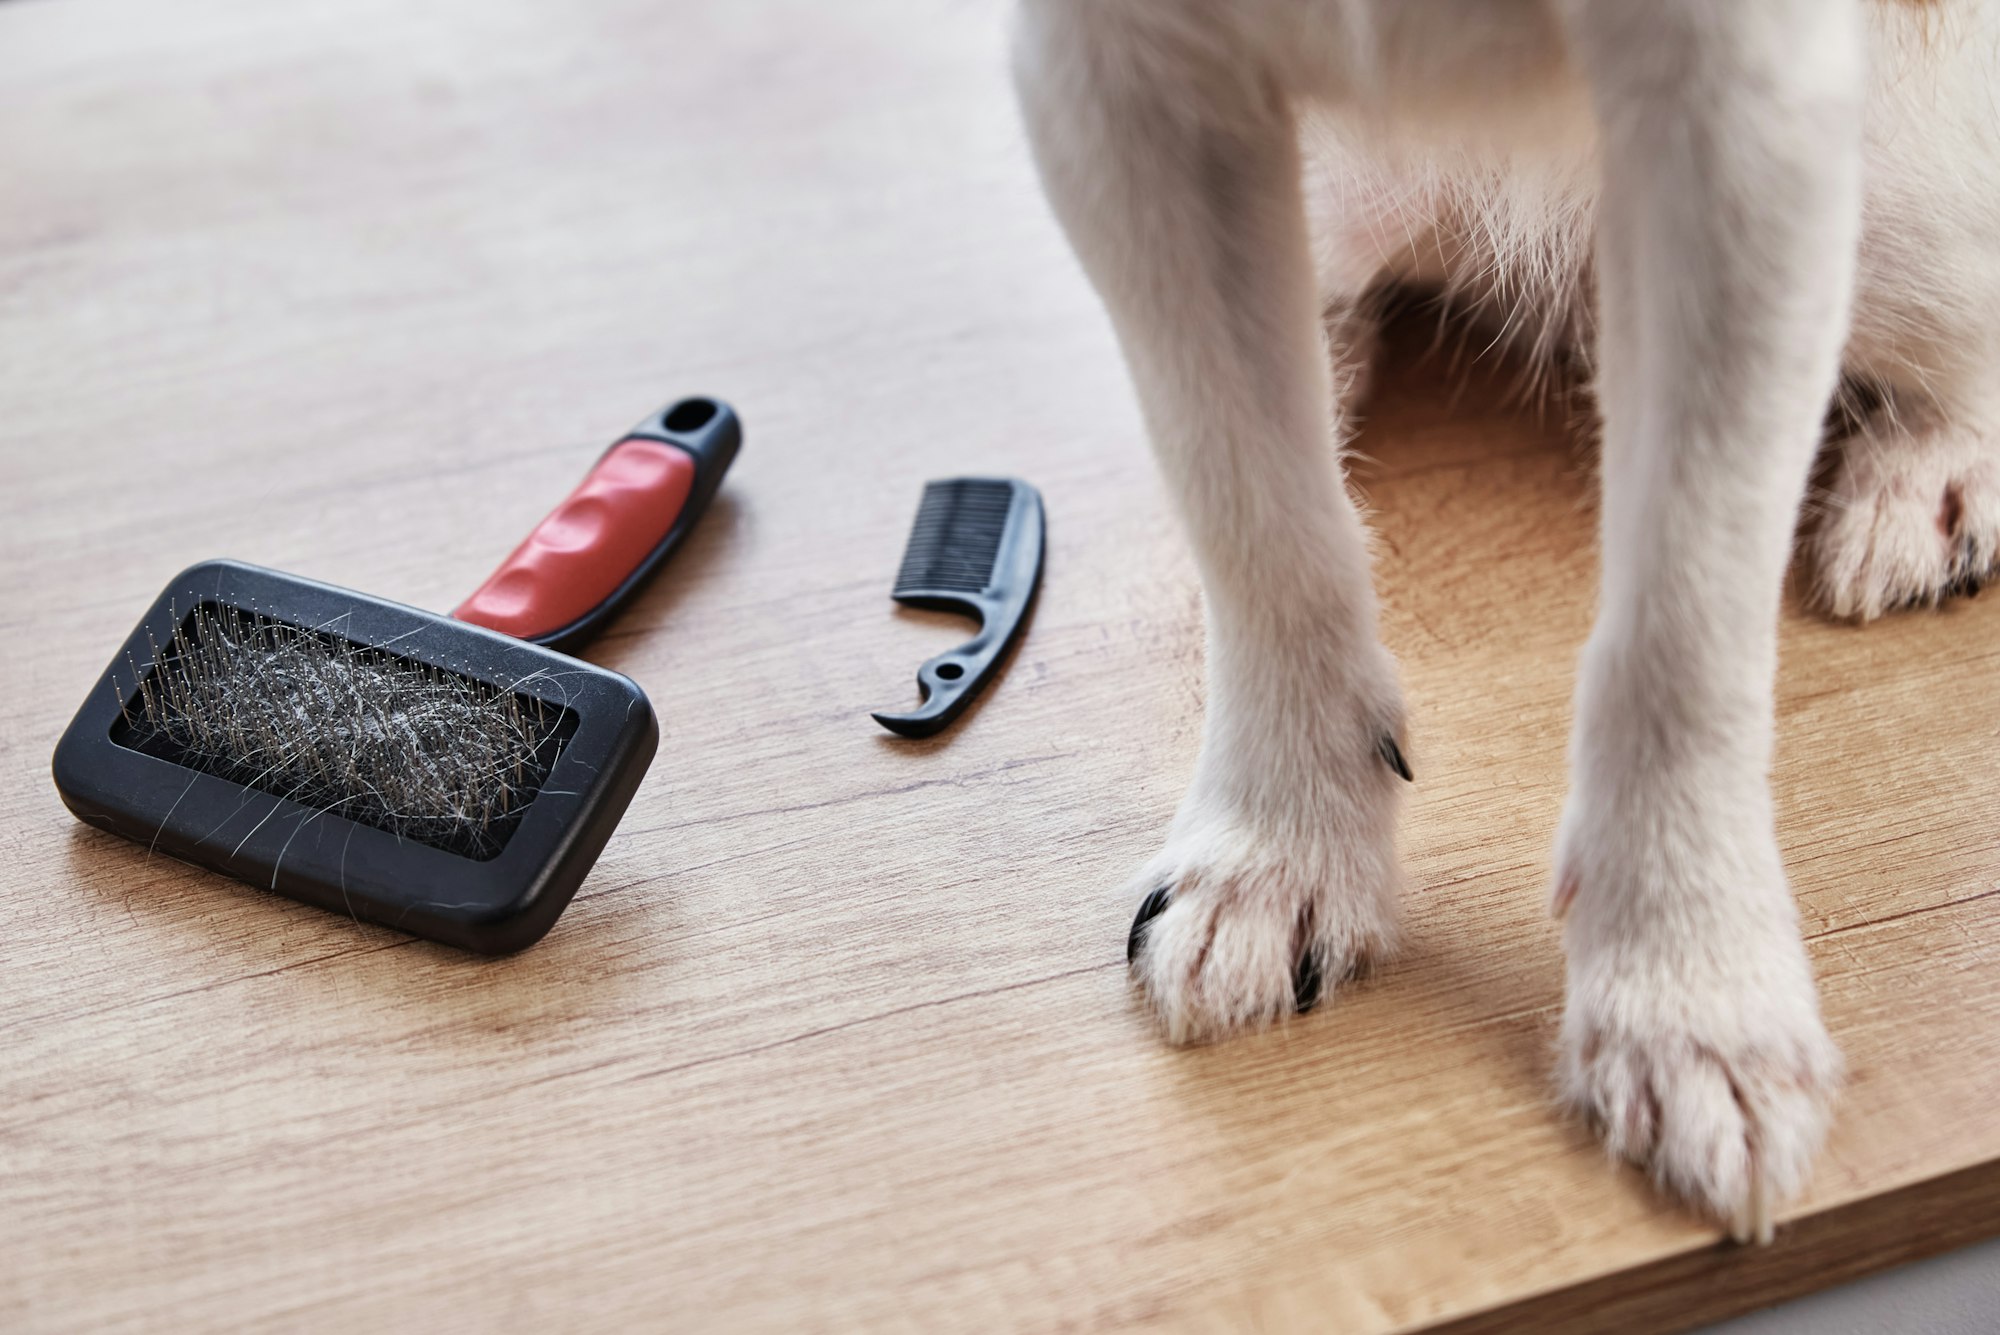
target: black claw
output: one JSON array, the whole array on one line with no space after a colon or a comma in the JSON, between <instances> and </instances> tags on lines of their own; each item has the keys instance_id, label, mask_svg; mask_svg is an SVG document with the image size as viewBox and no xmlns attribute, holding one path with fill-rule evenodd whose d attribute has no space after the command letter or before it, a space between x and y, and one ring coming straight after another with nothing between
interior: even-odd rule
<instances>
[{"instance_id":1,"label":"black claw","mask_svg":"<svg viewBox=\"0 0 2000 1335\"><path fill-rule=\"evenodd\" d=\"M1378 740L1378 752L1394 772L1407 782L1413 782L1413 775L1407 762L1393 736L1385 734Z\"/></svg>"},{"instance_id":2,"label":"black claw","mask_svg":"<svg viewBox=\"0 0 2000 1335\"><path fill-rule=\"evenodd\" d=\"M1138 952L1142 947L1151 921L1167 908L1170 901L1169 887L1161 886L1152 891L1142 903L1128 935L1127 952L1128 965L1135 963Z\"/></svg>"},{"instance_id":3,"label":"black claw","mask_svg":"<svg viewBox=\"0 0 2000 1335\"><path fill-rule=\"evenodd\" d=\"M1296 1013L1303 1014L1313 1009L1320 999L1323 985L1324 964L1320 952L1316 949L1308 949L1300 957L1295 967L1293 980Z\"/></svg>"}]
</instances>

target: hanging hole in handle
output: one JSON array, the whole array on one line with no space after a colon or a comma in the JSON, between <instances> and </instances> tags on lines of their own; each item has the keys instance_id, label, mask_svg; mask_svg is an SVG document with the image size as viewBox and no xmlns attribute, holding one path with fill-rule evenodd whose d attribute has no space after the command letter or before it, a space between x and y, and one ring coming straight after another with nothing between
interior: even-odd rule
<instances>
[{"instance_id":1,"label":"hanging hole in handle","mask_svg":"<svg viewBox=\"0 0 2000 1335\"><path fill-rule=\"evenodd\" d=\"M946 662L937 667L936 674L941 680L954 681L964 676L964 668L959 664L952 662Z\"/></svg>"},{"instance_id":2,"label":"hanging hole in handle","mask_svg":"<svg viewBox=\"0 0 2000 1335\"><path fill-rule=\"evenodd\" d=\"M665 416L663 424L667 430L681 434L694 432L706 425L719 411L714 403L706 399L694 398L677 403Z\"/></svg>"}]
</instances>

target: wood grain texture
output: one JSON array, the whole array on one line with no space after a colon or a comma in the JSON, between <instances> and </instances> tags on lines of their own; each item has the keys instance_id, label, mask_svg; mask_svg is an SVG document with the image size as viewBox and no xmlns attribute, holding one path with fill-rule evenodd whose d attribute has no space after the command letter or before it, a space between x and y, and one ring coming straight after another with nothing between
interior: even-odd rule
<instances>
[{"instance_id":1,"label":"wood grain texture","mask_svg":"<svg viewBox=\"0 0 2000 1335\"><path fill-rule=\"evenodd\" d=\"M1989 599L1859 630L1787 616L1777 786L1784 845L1851 1086L1812 1193L1773 1249L1723 1249L1549 1108L1562 961L1544 906L1574 658L1594 599L1589 461L1554 417L1509 406L1504 374L1466 353L1458 376L1407 330L1363 438L1388 622L1413 701L1409 953L1304 1021L1209 1051L1163 1049L1127 993L1121 882L1158 839L1195 756L1201 692L1198 596L1104 320L1038 199L1006 88L999 4L463 1L52 0L0 11L0 1029L0 1328L44 1330L175 1328L1184 1329L1675 1328L2000 1230L2000 836L2000 606ZM84 689L164 579L192 560L229 554L436 609L453 606L629 420L684 391L727 396L747 419L746 451L691 546L592 654L654 694L663 753L579 899L542 945L503 961L472 960L226 883L74 824L47 781L49 751ZM1006 678L947 736L917 745L883 735L865 712L911 699L913 668L964 628L893 608L886 596L924 478L1016 472L1043 488L1051 522L1044 596Z\"/></svg>"}]
</instances>

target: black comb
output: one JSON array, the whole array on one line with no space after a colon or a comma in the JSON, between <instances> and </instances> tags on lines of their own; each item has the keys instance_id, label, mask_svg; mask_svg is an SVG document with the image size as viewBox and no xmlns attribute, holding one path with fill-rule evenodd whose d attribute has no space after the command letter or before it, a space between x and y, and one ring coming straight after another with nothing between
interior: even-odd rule
<instances>
[{"instance_id":1,"label":"black comb","mask_svg":"<svg viewBox=\"0 0 2000 1335\"><path fill-rule=\"evenodd\" d=\"M955 720L993 676L1000 659L1020 632L1039 585L1044 545L1044 517L1041 497L1034 487L1017 479L953 478L927 482L892 595L907 606L961 613L981 620L981 632L971 640L924 663L917 674L922 703L914 712L874 712L874 719L892 732L911 737L931 736Z\"/></svg>"}]
</instances>

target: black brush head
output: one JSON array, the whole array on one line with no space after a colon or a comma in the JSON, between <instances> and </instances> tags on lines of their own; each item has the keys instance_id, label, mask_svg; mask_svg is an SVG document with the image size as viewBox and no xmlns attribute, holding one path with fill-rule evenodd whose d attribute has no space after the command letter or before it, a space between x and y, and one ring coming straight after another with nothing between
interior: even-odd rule
<instances>
[{"instance_id":1,"label":"black brush head","mask_svg":"<svg viewBox=\"0 0 2000 1335\"><path fill-rule=\"evenodd\" d=\"M874 719L893 732L912 737L932 736L956 718L994 675L1007 648L1020 633L1039 585L1044 546L1044 513L1040 494L1019 479L953 478L927 482L892 594L897 601L913 606L956 612L979 619L983 628L974 639L923 664L917 675L922 705L912 712L875 712Z\"/></svg>"},{"instance_id":2,"label":"black brush head","mask_svg":"<svg viewBox=\"0 0 2000 1335\"><path fill-rule=\"evenodd\" d=\"M170 583L100 679L57 747L53 772L63 800L79 818L155 849L307 902L484 953L519 949L543 935L572 896L625 809L657 746L657 722L642 691L621 675L466 623L253 566L219 560L194 567Z\"/></svg>"}]
</instances>

